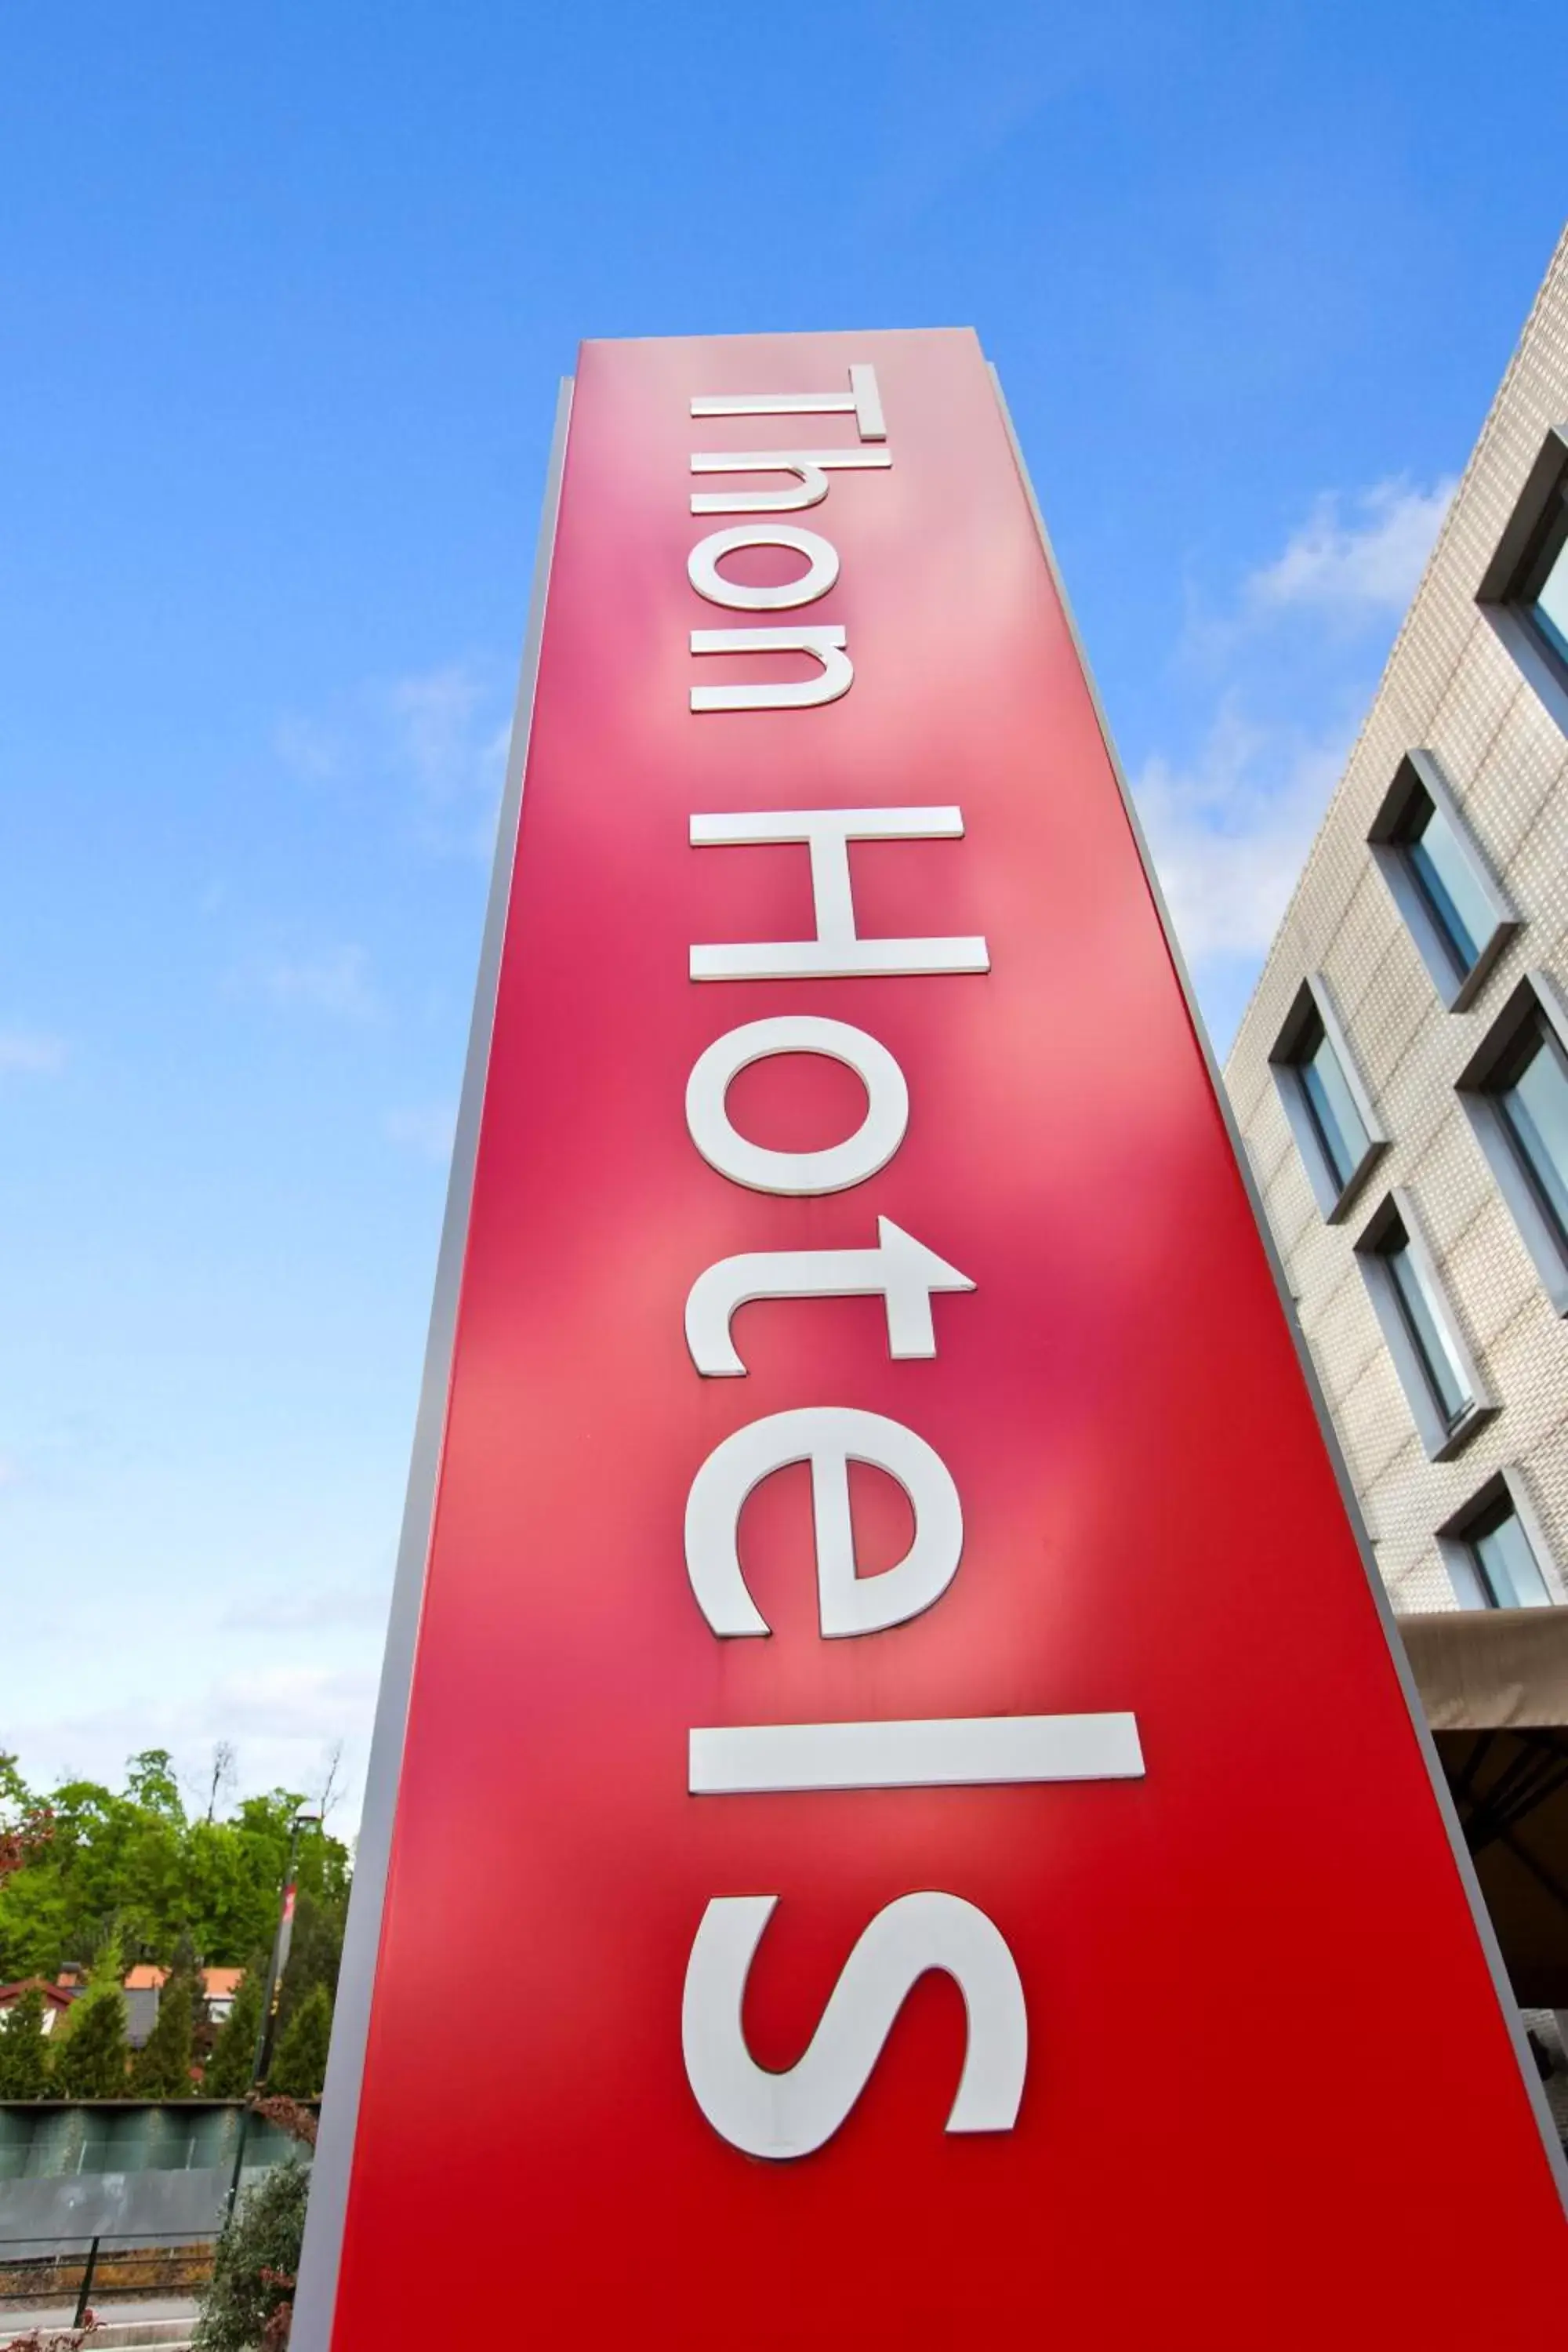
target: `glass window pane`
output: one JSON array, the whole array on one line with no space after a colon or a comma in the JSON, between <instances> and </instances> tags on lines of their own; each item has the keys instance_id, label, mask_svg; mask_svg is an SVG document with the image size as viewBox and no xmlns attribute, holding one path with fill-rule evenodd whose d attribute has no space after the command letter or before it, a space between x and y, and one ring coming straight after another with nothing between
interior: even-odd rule
<instances>
[{"instance_id":1,"label":"glass window pane","mask_svg":"<svg viewBox=\"0 0 1568 2352\"><path fill-rule=\"evenodd\" d=\"M1316 1024L1316 1040L1298 1066L1304 1095L1331 1172L1342 1189L1367 1149L1368 1138L1333 1048L1320 1024Z\"/></svg>"},{"instance_id":2,"label":"glass window pane","mask_svg":"<svg viewBox=\"0 0 1568 2352\"><path fill-rule=\"evenodd\" d=\"M1568 1241L1568 1065L1556 1040L1539 1019L1533 1029L1534 1043L1511 1082L1500 1089L1497 1098L1543 1204L1563 1238Z\"/></svg>"},{"instance_id":3,"label":"glass window pane","mask_svg":"<svg viewBox=\"0 0 1568 2352\"><path fill-rule=\"evenodd\" d=\"M1446 816L1427 801L1425 814L1406 839L1406 853L1419 886L1464 972L1474 967L1481 948L1494 929L1496 918L1464 847Z\"/></svg>"},{"instance_id":4,"label":"glass window pane","mask_svg":"<svg viewBox=\"0 0 1568 2352\"><path fill-rule=\"evenodd\" d=\"M1458 1420L1470 1402L1468 1385L1443 1320L1420 1279L1406 1237L1401 1231L1398 1241L1383 1252L1401 1315L1435 1400L1446 1423L1451 1427Z\"/></svg>"},{"instance_id":5,"label":"glass window pane","mask_svg":"<svg viewBox=\"0 0 1568 2352\"><path fill-rule=\"evenodd\" d=\"M1482 1575L1497 1606L1516 1608L1551 1605L1551 1598L1519 1517L1509 1509L1488 1530L1477 1534L1471 1541Z\"/></svg>"},{"instance_id":6,"label":"glass window pane","mask_svg":"<svg viewBox=\"0 0 1568 2352\"><path fill-rule=\"evenodd\" d=\"M1531 611L1538 627L1562 658L1568 659L1568 537L1564 537L1533 600Z\"/></svg>"},{"instance_id":7,"label":"glass window pane","mask_svg":"<svg viewBox=\"0 0 1568 2352\"><path fill-rule=\"evenodd\" d=\"M1299 1076L1312 1124L1334 1183L1342 1190L1348 1179L1350 1167L1342 1139L1339 1133L1320 1077L1312 1063L1307 1062L1299 1066Z\"/></svg>"}]
</instances>

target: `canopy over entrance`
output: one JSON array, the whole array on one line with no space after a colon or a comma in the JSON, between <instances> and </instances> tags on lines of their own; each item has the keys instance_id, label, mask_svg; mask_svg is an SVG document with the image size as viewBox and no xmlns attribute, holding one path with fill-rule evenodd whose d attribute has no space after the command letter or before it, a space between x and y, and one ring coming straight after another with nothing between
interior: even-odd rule
<instances>
[{"instance_id":1,"label":"canopy over entrance","mask_svg":"<svg viewBox=\"0 0 1568 2352\"><path fill-rule=\"evenodd\" d=\"M1516 1994L1521 2006L1568 2010L1568 1609L1456 1612L1399 1619L1399 1627Z\"/></svg>"}]
</instances>

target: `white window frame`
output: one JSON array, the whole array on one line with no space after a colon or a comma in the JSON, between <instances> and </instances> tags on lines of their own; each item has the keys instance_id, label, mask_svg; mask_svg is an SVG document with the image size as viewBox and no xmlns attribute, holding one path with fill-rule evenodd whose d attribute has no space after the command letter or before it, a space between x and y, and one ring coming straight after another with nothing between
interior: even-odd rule
<instances>
[{"instance_id":1,"label":"white window frame","mask_svg":"<svg viewBox=\"0 0 1568 2352\"><path fill-rule=\"evenodd\" d=\"M1509 941L1521 928L1521 920L1495 880L1457 803L1435 753L1419 747L1405 753L1367 836L1375 861L1447 1010L1462 1012L1473 1002ZM1492 929L1479 942L1476 961L1468 971L1460 965L1447 934L1430 907L1402 835L1416 794L1424 793L1451 831L1475 884L1492 914Z\"/></svg>"},{"instance_id":2,"label":"white window frame","mask_svg":"<svg viewBox=\"0 0 1568 2352\"><path fill-rule=\"evenodd\" d=\"M1461 1451L1499 1410L1478 1368L1425 1238L1414 1201L1402 1187L1388 1192L1357 1238L1353 1251L1428 1460L1447 1462ZM1432 1386L1423 1357L1409 1330L1388 1262L1386 1244L1395 1223L1403 1230L1409 1258L1431 1314L1442 1328L1468 1393L1468 1402L1458 1417L1449 1424Z\"/></svg>"},{"instance_id":3,"label":"white window frame","mask_svg":"<svg viewBox=\"0 0 1568 2352\"><path fill-rule=\"evenodd\" d=\"M1536 968L1522 975L1457 1079L1456 1087L1477 1139L1556 1313L1568 1316L1568 1242L1542 1209L1495 1097L1492 1077L1507 1056L1526 1022L1539 1011L1568 1055L1568 1013L1551 976Z\"/></svg>"},{"instance_id":4,"label":"white window frame","mask_svg":"<svg viewBox=\"0 0 1568 2352\"><path fill-rule=\"evenodd\" d=\"M1520 670L1559 727L1568 733L1568 665L1543 639L1523 608L1521 595L1523 577L1547 511L1568 474L1568 425L1567 422L1550 427L1477 593L1477 604Z\"/></svg>"},{"instance_id":5,"label":"white window frame","mask_svg":"<svg viewBox=\"0 0 1568 2352\"><path fill-rule=\"evenodd\" d=\"M1460 1579L1472 1585L1481 1580L1468 1530L1499 1502L1506 1500L1519 1522L1553 1606L1562 1606L1568 1594L1519 1465L1506 1465L1496 1470L1436 1532L1436 1543L1460 1608L1475 1606L1463 1599ZM1481 1606L1494 1610L1502 1604L1489 1601Z\"/></svg>"},{"instance_id":6,"label":"white window frame","mask_svg":"<svg viewBox=\"0 0 1568 2352\"><path fill-rule=\"evenodd\" d=\"M1321 973L1310 973L1303 979L1268 1057L1281 1102L1317 1203L1326 1223L1342 1223L1361 1192L1372 1171L1389 1148L1389 1139L1376 1115ZM1342 1183L1322 1150L1300 1074L1301 1041L1314 1013L1321 1024L1368 1139L1359 1159Z\"/></svg>"}]
</instances>

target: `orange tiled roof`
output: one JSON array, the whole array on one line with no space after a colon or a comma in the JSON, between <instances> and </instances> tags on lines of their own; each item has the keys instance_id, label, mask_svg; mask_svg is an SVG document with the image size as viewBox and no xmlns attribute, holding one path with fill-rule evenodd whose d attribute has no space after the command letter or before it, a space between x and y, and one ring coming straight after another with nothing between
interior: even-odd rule
<instances>
[{"instance_id":1,"label":"orange tiled roof","mask_svg":"<svg viewBox=\"0 0 1568 2352\"><path fill-rule=\"evenodd\" d=\"M204 1994L208 2000L232 1998L246 1972L242 1968L215 1967L202 1971ZM143 1963L134 1966L123 1979L125 1990L131 1991L162 1989L170 1971L153 1964Z\"/></svg>"}]
</instances>

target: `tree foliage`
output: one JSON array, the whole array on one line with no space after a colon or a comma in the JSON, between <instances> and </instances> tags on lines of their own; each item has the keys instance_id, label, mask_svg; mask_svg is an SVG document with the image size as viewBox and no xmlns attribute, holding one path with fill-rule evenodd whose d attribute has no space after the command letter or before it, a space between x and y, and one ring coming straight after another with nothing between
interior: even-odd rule
<instances>
[{"instance_id":1,"label":"tree foliage","mask_svg":"<svg viewBox=\"0 0 1568 2352\"><path fill-rule=\"evenodd\" d=\"M0 2099L23 2101L43 2099L49 2089L48 2046L44 2029L44 1997L35 1985L20 1995L0 2023Z\"/></svg>"},{"instance_id":2,"label":"tree foliage","mask_svg":"<svg viewBox=\"0 0 1568 2352\"><path fill-rule=\"evenodd\" d=\"M346 1919L346 1896L331 1898L301 1885L298 1896L289 1954L279 1997L279 2029L285 2030L297 2009L316 1986L324 1986L330 1997L335 1995Z\"/></svg>"},{"instance_id":3,"label":"tree foliage","mask_svg":"<svg viewBox=\"0 0 1568 2352\"><path fill-rule=\"evenodd\" d=\"M235 1995L229 2014L219 2030L203 2076L202 2094L208 2097L235 2098L246 2096L251 2086L252 2070L261 2023L266 1962L255 1961L247 1969Z\"/></svg>"},{"instance_id":4,"label":"tree foliage","mask_svg":"<svg viewBox=\"0 0 1568 2352\"><path fill-rule=\"evenodd\" d=\"M54 1829L52 1811L26 1788L12 1757L0 1751L0 1885L41 1853L52 1839Z\"/></svg>"},{"instance_id":5,"label":"tree foliage","mask_svg":"<svg viewBox=\"0 0 1568 2352\"><path fill-rule=\"evenodd\" d=\"M331 2001L325 1984L318 1983L305 1995L281 2034L268 2074L268 2092L301 2101L318 2097L322 2091L331 2025Z\"/></svg>"},{"instance_id":6,"label":"tree foliage","mask_svg":"<svg viewBox=\"0 0 1568 2352\"><path fill-rule=\"evenodd\" d=\"M285 2342L301 2245L310 2180L309 2166L292 2158L272 2168L245 2194L218 2247L194 2338L196 2352L254 2352L254 2347Z\"/></svg>"},{"instance_id":7,"label":"tree foliage","mask_svg":"<svg viewBox=\"0 0 1568 2352\"><path fill-rule=\"evenodd\" d=\"M182 1934L175 1943L169 1979L181 1980L182 1996L189 2011L190 2023L191 2058L196 2064L205 2064L214 2044L216 2030L208 2014L202 1963L188 1931ZM166 1982L163 1997L167 1998L172 1986Z\"/></svg>"},{"instance_id":8,"label":"tree foliage","mask_svg":"<svg viewBox=\"0 0 1568 2352\"><path fill-rule=\"evenodd\" d=\"M160 1994L156 2019L152 2033L132 2060L130 2086L132 2095L158 2100L172 2100L191 2097L194 2030L192 1977L176 1969L166 1979Z\"/></svg>"},{"instance_id":9,"label":"tree foliage","mask_svg":"<svg viewBox=\"0 0 1568 2352\"><path fill-rule=\"evenodd\" d=\"M71 2100L125 2096L128 2055L125 2001L121 1987L122 1959L119 1937L111 1933L96 1956L86 1990L64 2014L53 2038L51 2073L53 2088L58 2095Z\"/></svg>"},{"instance_id":10,"label":"tree foliage","mask_svg":"<svg viewBox=\"0 0 1568 2352\"><path fill-rule=\"evenodd\" d=\"M149 1749L131 1759L121 1790L84 1780L67 1781L43 1798L27 1787L12 1759L0 1757L0 1819L26 1831L25 1850L8 1874L0 1870L0 1979L56 1975L62 1961L82 1959L117 1923L128 1958L169 1965L184 1935L206 1965L241 1965L270 1944L299 1795L282 1789L244 1800L229 1819L188 1818L167 1750ZM298 1851L301 1911L308 1895L330 1939L334 1925L338 1937L348 1888L349 1856L342 1842L316 1829L303 1835Z\"/></svg>"}]
</instances>

